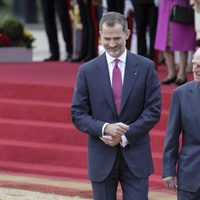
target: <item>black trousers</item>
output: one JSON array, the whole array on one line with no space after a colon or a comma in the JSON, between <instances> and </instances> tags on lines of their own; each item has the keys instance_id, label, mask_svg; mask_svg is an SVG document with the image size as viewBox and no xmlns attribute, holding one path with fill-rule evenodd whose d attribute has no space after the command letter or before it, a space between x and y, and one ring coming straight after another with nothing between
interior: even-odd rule
<instances>
[{"instance_id":1,"label":"black trousers","mask_svg":"<svg viewBox=\"0 0 200 200\"><path fill-rule=\"evenodd\" d=\"M153 4L155 3L138 3L134 4L134 0L132 0L133 4L135 8L135 15L137 34L137 44L138 54L143 56L148 57L153 60L154 56L154 47L156 32L157 24L158 12L158 8ZM149 50L147 46L146 34L149 27L149 40L150 38Z\"/></svg>"},{"instance_id":2,"label":"black trousers","mask_svg":"<svg viewBox=\"0 0 200 200\"><path fill-rule=\"evenodd\" d=\"M80 8L80 12L81 22L83 25L82 34L81 51L79 57L85 61L90 61L88 60L95 58L97 55L98 57L98 41L96 41L98 37L99 33L95 30L95 23L99 23L98 22L96 11L95 9L98 9L93 5L92 4L92 0L88 0L86 3L84 0L77 0L78 3Z\"/></svg>"},{"instance_id":3,"label":"black trousers","mask_svg":"<svg viewBox=\"0 0 200 200\"><path fill-rule=\"evenodd\" d=\"M58 16L58 18L60 22L62 31L63 38L65 42L66 46L66 50L67 54L72 54L73 51L72 46L72 26L70 21L69 12L69 7L68 3L70 3L66 0L41 0L42 9L44 18L44 22L47 35L48 38L50 51L52 55L59 56L59 47L57 31L56 18L56 13Z\"/></svg>"},{"instance_id":4,"label":"black trousers","mask_svg":"<svg viewBox=\"0 0 200 200\"><path fill-rule=\"evenodd\" d=\"M116 0L118 1L114 0L107 0L107 8L108 12L113 11L118 12L122 14L124 13L124 11L125 1L123 0Z\"/></svg>"}]
</instances>

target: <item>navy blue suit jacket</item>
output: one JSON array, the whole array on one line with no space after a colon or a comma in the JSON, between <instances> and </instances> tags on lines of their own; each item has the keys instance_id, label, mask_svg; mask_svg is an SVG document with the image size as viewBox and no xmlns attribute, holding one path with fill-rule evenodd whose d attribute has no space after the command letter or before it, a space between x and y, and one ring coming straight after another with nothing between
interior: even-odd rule
<instances>
[{"instance_id":1,"label":"navy blue suit jacket","mask_svg":"<svg viewBox=\"0 0 200 200\"><path fill-rule=\"evenodd\" d=\"M172 98L167 131L164 147L163 168L163 177L174 176L178 176L178 187L184 190L193 192L197 191L200 187L200 94L199 83L194 81L187 83L174 90ZM179 154L179 137L182 131L182 145ZM178 169L176 170L177 162L178 164Z\"/></svg>"},{"instance_id":2,"label":"navy blue suit jacket","mask_svg":"<svg viewBox=\"0 0 200 200\"><path fill-rule=\"evenodd\" d=\"M161 102L160 85L153 62L143 57L128 52L127 55L124 79L120 114L118 115L115 108L112 90L109 76L108 67L105 54L102 55L86 63L81 66L78 74L76 86L74 92L73 100L71 109L72 113L72 121L79 130L88 134L88 155L89 177L92 181L103 181L109 174L113 166L117 152L117 146L111 147L103 143L100 139L102 135L102 126L107 122L109 123L122 122L130 126L129 130L125 135L130 143L125 148L121 148L122 153L131 171L139 178L146 177L153 173L153 165L150 144L149 132L159 120L160 116Z\"/></svg>"}]
</instances>

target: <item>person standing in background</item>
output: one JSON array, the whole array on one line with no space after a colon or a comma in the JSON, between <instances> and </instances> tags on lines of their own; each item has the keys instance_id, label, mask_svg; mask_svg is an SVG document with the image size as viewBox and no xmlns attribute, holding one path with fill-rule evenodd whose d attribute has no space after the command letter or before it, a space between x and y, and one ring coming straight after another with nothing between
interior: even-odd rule
<instances>
[{"instance_id":1,"label":"person standing in background","mask_svg":"<svg viewBox=\"0 0 200 200\"><path fill-rule=\"evenodd\" d=\"M79 54L77 58L74 58L70 61L75 62L79 62L81 61L86 62L94 58L98 55L98 47L99 43L98 30L98 21L97 12L98 8L101 4L101 0L77 0L80 10L80 17L81 23L83 27L82 30L81 49Z\"/></svg>"},{"instance_id":2,"label":"person standing in background","mask_svg":"<svg viewBox=\"0 0 200 200\"><path fill-rule=\"evenodd\" d=\"M115 200L117 190L118 182L120 182L124 200L137 199L148 200L148 176L154 172L150 143L150 139L149 132L155 125L159 121L161 108L161 101L160 84L155 70L155 66L153 62L147 58L131 53L125 48L126 42L130 35L127 21L124 15L116 12L109 12L104 14L100 21L99 27L101 40L106 52L98 57L87 62L80 66L72 102L71 111L72 121L77 129L88 134L88 167L89 177L92 183L93 195L93 200Z\"/></svg>"},{"instance_id":3,"label":"person standing in background","mask_svg":"<svg viewBox=\"0 0 200 200\"><path fill-rule=\"evenodd\" d=\"M156 31L157 26L158 10L158 2L153 0L131 0L134 7L136 25L137 37L137 52L138 54L149 58L154 61L154 47ZM149 48L148 48L146 36L147 31L148 29L149 38L149 43L150 41Z\"/></svg>"},{"instance_id":4,"label":"person standing in background","mask_svg":"<svg viewBox=\"0 0 200 200\"><path fill-rule=\"evenodd\" d=\"M194 51L196 46L195 43L195 34L194 25L187 25L174 22L170 21L170 15L172 6L175 5L190 7L189 0L160 0L159 13L155 44L155 49L164 52L165 60L168 69L168 73L166 77L162 82L163 85L168 85L174 83L179 86L187 82L187 77L186 70L188 59L188 51ZM175 50L179 52L179 60L178 69L176 66L174 54Z\"/></svg>"},{"instance_id":5,"label":"person standing in background","mask_svg":"<svg viewBox=\"0 0 200 200\"><path fill-rule=\"evenodd\" d=\"M200 100L200 47L194 55L193 62L193 73L194 81L189 82L179 87L174 90L171 102L168 124L167 131L164 144L163 159L163 180L166 187L173 190L177 191L178 200L200 200L200 173L199 169L200 163L200 132L199 134L200 126L200 108L199 104ZM181 134L181 144L179 141Z\"/></svg>"},{"instance_id":6,"label":"person standing in background","mask_svg":"<svg viewBox=\"0 0 200 200\"><path fill-rule=\"evenodd\" d=\"M66 57L66 61L71 61L72 57L73 50L72 43L72 27L69 14L69 1L65 0L41 0L42 9L44 20L45 27L47 36L48 38L50 53L50 57L44 60L45 61L59 61L60 57L60 52L59 48L58 37L56 21L56 13L57 13L61 26L61 27L63 38L65 42L66 48L66 52L67 56Z\"/></svg>"}]
</instances>

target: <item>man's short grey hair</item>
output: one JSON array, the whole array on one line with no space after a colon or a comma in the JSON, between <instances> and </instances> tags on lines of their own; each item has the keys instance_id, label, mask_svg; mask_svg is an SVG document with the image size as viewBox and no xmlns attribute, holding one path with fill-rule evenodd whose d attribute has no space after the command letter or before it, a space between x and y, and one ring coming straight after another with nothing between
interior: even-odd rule
<instances>
[{"instance_id":1,"label":"man's short grey hair","mask_svg":"<svg viewBox=\"0 0 200 200\"><path fill-rule=\"evenodd\" d=\"M99 30L102 31L102 27L104 23L108 26L111 27L116 26L114 25L118 24L122 25L123 31L126 32L127 32L128 28L128 24L126 19L125 16L117 12L108 12L104 14L101 19L99 25Z\"/></svg>"}]
</instances>

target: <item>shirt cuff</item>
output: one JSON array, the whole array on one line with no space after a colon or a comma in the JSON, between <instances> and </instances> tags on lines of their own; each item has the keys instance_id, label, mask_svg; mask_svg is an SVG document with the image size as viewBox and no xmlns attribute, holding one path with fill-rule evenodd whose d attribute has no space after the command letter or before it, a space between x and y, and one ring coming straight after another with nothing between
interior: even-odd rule
<instances>
[{"instance_id":1,"label":"shirt cuff","mask_svg":"<svg viewBox=\"0 0 200 200\"><path fill-rule=\"evenodd\" d=\"M175 177L171 176L166 177L162 178L163 181L167 181L173 179Z\"/></svg>"},{"instance_id":2,"label":"shirt cuff","mask_svg":"<svg viewBox=\"0 0 200 200\"><path fill-rule=\"evenodd\" d=\"M104 136L105 135L104 130L105 132L105 127L110 123L105 123L102 128L102 136Z\"/></svg>"},{"instance_id":3,"label":"shirt cuff","mask_svg":"<svg viewBox=\"0 0 200 200\"><path fill-rule=\"evenodd\" d=\"M121 139L120 145L123 147L125 147L128 143L129 145L129 142L124 134L123 136L122 134Z\"/></svg>"}]
</instances>

